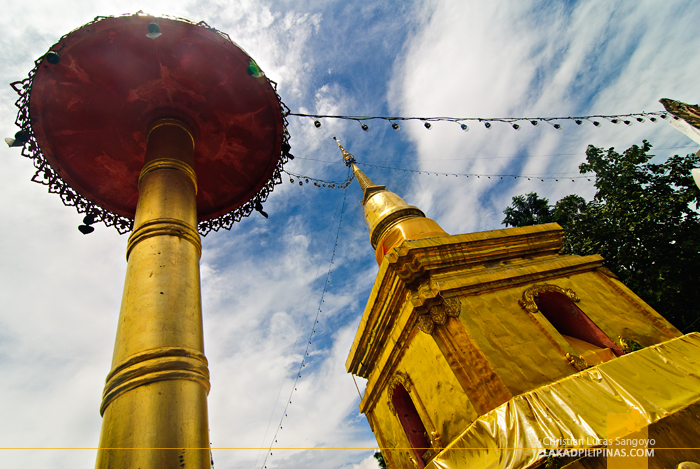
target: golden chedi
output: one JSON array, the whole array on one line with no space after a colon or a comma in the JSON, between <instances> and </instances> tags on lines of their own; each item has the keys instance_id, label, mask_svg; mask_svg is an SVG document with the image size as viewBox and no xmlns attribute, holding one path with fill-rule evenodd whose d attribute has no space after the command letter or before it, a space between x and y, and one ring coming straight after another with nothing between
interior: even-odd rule
<instances>
[{"instance_id":1,"label":"golden chedi","mask_svg":"<svg viewBox=\"0 0 700 469\"><path fill-rule=\"evenodd\" d=\"M700 461L700 450L692 450L700 441L700 333L682 334L617 279L600 256L562 255L563 229L556 223L450 236L422 212L368 178L356 167L354 157L340 146L346 164L352 167L363 191L364 213L379 269L345 366L348 372L368 380L359 410L367 417L388 467L393 469L434 468L533 468L557 460L557 467L584 468L676 468L681 462Z\"/></svg>"}]
</instances>

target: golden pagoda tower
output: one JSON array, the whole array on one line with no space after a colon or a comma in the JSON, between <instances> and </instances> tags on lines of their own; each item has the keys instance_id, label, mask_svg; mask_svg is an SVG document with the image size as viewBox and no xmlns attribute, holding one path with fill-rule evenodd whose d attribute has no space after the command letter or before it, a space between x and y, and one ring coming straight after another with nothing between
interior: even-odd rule
<instances>
[{"instance_id":1,"label":"golden pagoda tower","mask_svg":"<svg viewBox=\"0 0 700 469\"><path fill-rule=\"evenodd\" d=\"M372 182L355 164L355 158L338 143L346 164L352 168L363 192L362 206L379 270L346 363L347 371L368 380L359 410L366 415L388 468L511 468L560 467L581 468L678 468L700 460L700 400L700 333L682 334L616 278L599 255L562 255L563 229L556 223L449 236L437 223L393 193Z\"/></svg>"}]
</instances>

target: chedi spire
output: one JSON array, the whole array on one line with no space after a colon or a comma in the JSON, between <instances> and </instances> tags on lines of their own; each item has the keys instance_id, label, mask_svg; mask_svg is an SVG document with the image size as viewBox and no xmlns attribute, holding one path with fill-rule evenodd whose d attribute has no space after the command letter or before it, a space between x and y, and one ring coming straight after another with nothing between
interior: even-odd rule
<instances>
[{"instance_id":1,"label":"chedi spire","mask_svg":"<svg viewBox=\"0 0 700 469\"><path fill-rule=\"evenodd\" d=\"M363 192L362 204L371 244L374 249L377 262L380 266L384 257L391 249L400 246L405 240L414 240L449 235L433 220L425 217L424 213L417 207L408 205L403 199L394 193L386 190L384 185L377 185L357 167L355 157L344 148L334 136L339 147L346 165L352 168Z\"/></svg>"}]
</instances>

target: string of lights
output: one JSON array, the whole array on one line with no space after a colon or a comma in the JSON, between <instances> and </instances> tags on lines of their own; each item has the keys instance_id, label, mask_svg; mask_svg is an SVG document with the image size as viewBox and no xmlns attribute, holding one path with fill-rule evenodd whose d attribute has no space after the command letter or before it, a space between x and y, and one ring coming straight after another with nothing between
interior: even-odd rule
<instances>
[{"instance_id":1,"label":"string of lights","mask_svg":"<svg viewBox=\"0 0 700 469\"><path fill-rule=\"evenodd\" d=\"M347 187L354 178L354 173L349 169L343 197L336 237L326 278L321 296L319 302L317 311L308 340L306 344L303 357L299 365L294 381L293 386L284 408L280 421L261 466L263 469L267 469L266 462L268 457L273 455L272 449L278 438L279 431L283 429L283 425L284 418L288 416L288 408L292 403L292 396L297 390L297 385L302 376L302 371L306 366L306 362L313 340L322 310L325 294L328 290L333 267L341 229L346 207L347 195L348 194Z\"/></svg>"},{"instance_id":2,"label":"string of lights","mask_svg":"<svg viewBox=\"0 0 700 469\"><path fill-rule=\"evenodd\" d=\"M354 176L349 176L346 180L341 182L324 180L291 172L285 169L281 170L290 176L290 183L294 185L297 181L300 187L305 184L312 184L317 187L336 189L346 189L350 184ZM295 182L295 178L297 178Z\"/></svg>"},{"instance_id":3,"label":"string of lights","mask_svg":"<svg viewBox=\"0 0 700 469\"><path fill-rule=\"evenodd\" d=\"M466 173L455 173L441 172L418 170L377 165L366 163L356 162L357 166L370 167L384 169L400 172L412 173L426 175L444 176L467 177L494 179L504 179L508 178L534 180L538 179L542 181L549 180L559 181L560 180L567 180L586 179L591 182L591 176L581 175L566 175L565 173L559 174L535 175L505 174L488 174Z\"/></svg>"},{"instance_id":4,"label":"string of lights","mask_svg":"<svg viewBox=\"0 0 700 469\"><path fill-rule=\"evenodd\" d=\"M260 457L261 452L266 449L264 446L267 440L267 436L273 419L276 408L283 390L286 376L283 374L280 385L270 416L265 432L264 436L253 466L253 469L258 468L257 464ZM303 327L303 321L300 321L299 327L296 334L295 339L290 351L288 362L284 369L287 370L293 361L299 340L301 336ZM324 254L331 240L332 232L330 229L329 231L324 244L323 250ZM343 200L339 198L337 205L334 211L334 219L336 218L335 214L339 212ZM311 294L308 298L304 311L308 311L308 306L311 300ZM314 278L317 278L322 266L320 264Z\"/></svg>"},{"instance_id":5,"label":"string of lights","mask_svg":"<svg viewBox=\"0 0 700 469\"><path fill-rule=\"evenodd\" d=\"M469 130L469 123L480 123L487 129L491 129L494 123L501 123L509 125L513 130L520 130L525 123L536 127L542 123L549 125L558 130L562 129L562 122L571 121L579 127L589 121L594 127L601 127L603 121L607 121L613 124L618 124L622 123L629 126L635 123L644 123L648 121L655 123L660 119L679 118L665 111L641 112L625 114L548 117L503 117L493 118L471 117L416 117L394 116L360 116L295 113L291 112L286 115L311 119L316 129L322 126L321 119L336 119L356 121L364 131L368 132L370 128L367 122L379 120L388 122L394 130L399 131L400 127L398 122L413 121L423 122L424 127L429 130L434 122L445 122L457 124L464 132Z\"/></svg>"},{"instance_id":6,"label":"string of lights","mask_svg":"<svg viewBox=\"0 0 700 469\"><path fill-rule=\"evenodd\" d=\"M481 179L517 179L541 181L552 181L556 182L570 180L575 183L578 180L583 180L592 181L592 177L587 175L568 175L565 173L557 174L535 175L509 174L488 174L466 173L454 173L430 171L393 167L366 163L356 162L357 166L369 167L407 173L412 173L422 175L447 176L462 177ZM353 178L352 176L345 181L341 182L324 181L323 180L290 172L283 170L292 176L290 183L295 184L294 177L298 178L299 185L303 186L302 180L306 180L307 185L312 180L316 187L333 188L339 188L346 189L349 185Z\"/></svg>"}]
</instances>

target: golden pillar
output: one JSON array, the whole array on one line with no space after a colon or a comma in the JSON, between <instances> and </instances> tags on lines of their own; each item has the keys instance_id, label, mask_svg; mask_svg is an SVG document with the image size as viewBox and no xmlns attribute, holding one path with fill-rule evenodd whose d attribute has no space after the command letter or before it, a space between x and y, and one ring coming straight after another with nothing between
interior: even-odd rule
<instances>
[{"instance_id":1,"label":"golden pillar","mask_svg":"<svg viewBox=\"0 0 700 469\"><path fill-rule=\"evenodd\" d=\"M204 355L199 266L201 244L197 228L196 198L197 182L194 167L194 143L192 131L182 122L172 119L164 119L154 123L149 131L144 166L139 177L139 197L133 230L127 245L127 269L111 371L107 378L100 410L103 418L96 468L178 468L197 469L210 467L207 407L206 400L210 385L207 361Z\"/></svg>"}]
</instances>

